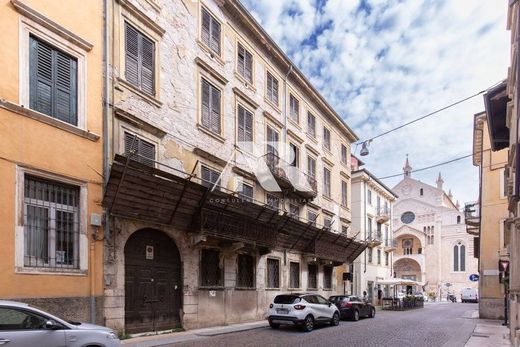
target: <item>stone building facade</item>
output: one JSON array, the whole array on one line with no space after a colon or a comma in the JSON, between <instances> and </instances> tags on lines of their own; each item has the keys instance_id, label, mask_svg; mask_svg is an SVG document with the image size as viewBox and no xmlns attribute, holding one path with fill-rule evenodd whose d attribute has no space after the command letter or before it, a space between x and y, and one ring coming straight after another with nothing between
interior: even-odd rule
<instances>
[{"instance_id":1,"label":"stone building facade","mask_svg":"<svg viewBox=\"0 0 520 347\"><path fill-rule=\"evenodd\" d=\"M448 293L455 294L460 302L460 289L467 287L477 288L477 283L470 281L469 276L478 273L478 262L474 255L474 237L466 233L466 226L464 222L464 214L459 211L459 204L453 202L453 196L450 190L447 194L443 189L443 180L440 173L435 186L429 185L411 177L412 168L407 157L404 169L404 178L392 189L399 197L394 205L394 240L396 240L396 250L394 254L393 270L396 277L412 279L422 284L427 292L435 292L437 298L445 299Z\"/></svg>"},{"instance_id":2,"label":"stone building facade","mask_svg":"<svg viewBox=\"0 0 520 347\"><path fill-rule=\"evenodd\" d=\"M235 1L189 1L120 0L110 2L110 67L111 72L110 155L113 160L103 203L111 217L105 260L105 319L108 326L128 333L167 330L177 327L194 328L262 319L274 296L282 292L310 290L326 296L336 293L336 266L352 261L366 247L366 243L353 240L349 232L352 215L350 199L351 181L350 147L357 137L240 3Z\"/></svg>"}]
</instances>

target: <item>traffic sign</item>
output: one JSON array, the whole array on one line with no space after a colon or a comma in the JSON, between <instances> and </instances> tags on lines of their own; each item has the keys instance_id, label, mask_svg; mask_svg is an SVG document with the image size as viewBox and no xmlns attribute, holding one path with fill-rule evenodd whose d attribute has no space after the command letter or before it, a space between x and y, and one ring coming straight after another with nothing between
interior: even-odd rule
<instances>
[{"instance_id":1,"label":"traffic sign","mask_svg":"<svg viewBox=\"0 0 520 347\"><path fill-rule=\"evenodd\" d=\"M479 280L479 275L477 274L471 274L469 277L470 281L471 281L475 282Z\"/></svg>"}]
</instances>

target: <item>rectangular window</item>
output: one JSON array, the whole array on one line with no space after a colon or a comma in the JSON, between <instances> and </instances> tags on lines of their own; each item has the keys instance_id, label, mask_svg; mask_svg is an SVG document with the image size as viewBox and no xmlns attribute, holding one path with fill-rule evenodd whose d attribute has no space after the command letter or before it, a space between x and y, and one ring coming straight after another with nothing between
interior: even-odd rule
<instances>
[{"instance_id":1,"label":"rectangular window","mask_svg":"<svg viewBox=\"0 0 520 347\"><path fill-rule=\"evenodd\" d=\"M279 209L280 203L280 199L277 197L273 195L269 194L266 195L267 205L273 208L274 209Z\"/></svg>"},{"instance_id":2,"label":"rectangular window","mask_svg":"<svg viewBox=\"0 0 520 347\"><path fill-rule=\"evenodd\" d=\"M245 79L251 83L253 83L253 56L243 45L239 43L237 49L238 50L237 55L237 64L238 74L245 78Z\"/></svg>"},{"instance_id":3,"label":"rectangular window","mask_svg":"<svg viewBox=\"0 0 520 347\"><path fill-rule=\"evenodd\" d=\"M310 156L308 156L307 159L307 172L308 176L314 179L315 179L316 175L316 159Z\"/></svg>"},{"instance_id":4,"label":"rectangular window","mask_svg":"<svg viewBox=\"0 0 520 347\"><path fill-rule=\"evenodd\" d=\"M221 91L216 87L206 80L207 79L201 78L201 88L202 92L201 101L201 125L205 128L216 134L220 135L221 131Z\"/></svg>"},{"instance_id":5,"label":"rectangular window","mask_svg":"<svg viewBox=\"0 0 520 347\"><path fill-rule=\"evenodd\" d=\"M377 213L381 213L381 200L380 196L377 196L376 199L376 205Z\"/></svg>"},{"instance_id":6,"label":"rectangular window","mask_svg":"<svg viewBox=\"0 0 520 347\"><path fill-rule=\"evenodd\" d=\"M133 134L126 132L124 134L124 138L125 156L128 156L132 159L149 166L155 166L155 145L140 138Z\"/></svg>"},{"instance_id":7,"label":"rectangular window","mask_svg":"<svg viewBox=\"0 0 520 347\"><path fill-rule=\"evenodd\" d=\"M377 264L380 265L381 265L381 250L379 249L377 249Z\"/></svg>"},{"instance_id":8,"label":"rectangular window","mask_svg":"<svg viewBox=\"0 0 520 347\"><path fill-rule=\"evenodd\" d=\"M323 129L323 147L326 149L330 151L331 149L331 137L330 130L325 127Z\"/></svg>"},{"instance_id":9,"label":"rectangular window","mask_svg":"<svg viewBox=\"0 0 520 347\"><path fill-rule=\"evenodd\" d=\"M219 189L220 185L220 172L217 171L203 165L201 167L201 173L202 185L211 189L212 189L214 185L217 185L215 189Z\"/></svg>"},{"instance_id":10,"label":"rectangular window","mask_svg":"<svg viewBox=\"0 0 520 347\"><path fill-rule=\"evenodd\" d=\"M367 191L367 201L371 206L372 202L372 192L369 188Z\"/></svg>"},{"instance_id":11,"label":"rectangular window","mask_svg":"<svg viewBox=\"0 0 520 347\"><path fill-rule=\"evenodd\" d=\"M348 234L348 232L349 226L344 224L343 223L341 230L342 233L346 235Z\"/></svg>"},{"instance_id":12,"label":"rectangular window","mask_svg":"<svg viewBox=\"0 0 520 347\"><path fill-rule=\"evenodd\" d=\"M316 222L318 215L315 211L309 210L307 212L307 218L310 223L314 226L316 226Z\"/></svg>"},{"instance_id":13,"label":"rectangular window","mask_svg":"<svg viewBox=\"0 0 520 347\"><path fill-rule=\"evenodd\" d=\"M323 195L330 198L331 194L331 188L330 184L331 176L330 170L328 168L324 168L323 175L324 175L323 180Z\"/></svg>"},{"instance_id":14,"label":"rectangular window","mask_svg":"<svg viewBox=\"0 0 520 347\"><path fill-rule=\"evenodd\" d=\"M368 253L368 262L371 263L372 263L373 259L373 252L372 248L369 248L367 249Z\"/></svg>"},{"instance_id":15,"label":"rectangular window","mask_svg":"<svg viewBox=\"0 0 520 347\"><path fill-rule=\"evenodd\" d=\"M201 39L203 43L215 53L219 56L221 55L221 24L204 8L202 8L202 18Z\"/></svg>"},{"instance_id":16,"label":"rectangular window","mask_svg":"<svg viewBox=\"0 0 520 347\"><path fill-rule=\"evenodd\" d=\"M289 155L292 160L291 161L290 165L295 167L299 167L299 148L295 145L292 143L289 144L290 151Z\"/></svg>"},{"instance_id":17,"label":"rectangular window","mask_svg":"<svg viewBox=\"0 0 520 347\"><path fill-rule=\"evenodd\" d=\"M367 236L370 241L372 238L372 218L368 217L367 218Z\"/></svg>"},{"instance_id":18,"label":"rectangular window","mask_svg":"<svg viewBox=\"0 0 520 347\"><path fill-rule=\"evenodd\" d=\"M290 288L299 288L300 286L300 264L296 262L290 262Z\"/></svg>"},{"instance_id":19,"label":"rectangular window","mask_svg":"<svg viewBox=\"0 0 520 347\"><path fill-rule=\"evenodd\" d=\"M297 98L291 94L290 95L290 117L294 122L299 123L299 110L300 112L299 106L299 102Z\"/></svg>"},{"instance_id":20,"label":"rectangular window","mask_svg":"<svg viewBox=\"0 0 520 347\"><path fill-rule=\"evenodd\" d=\"M388 266L389 264L389 253L385 253L385 265Z\"/></svg>"},{"instance_id":21,"label":"rectangular window","mask_svg":"<svg viewBox=\"0 0 520 347\"><path fill-rule=\"evenodd\" d=\"M307 134L313 137L314 139L316 136L316 119L314 115L309 112L308 111L308 116L307 121L308 119L307 126Z\"/></svg>"},{"instance_id":22,"label":"rectangular window","mask_svg":"<svg viewBox=\"0 0 520 347\"><path fill-rule=\"evenodd\" d=\"M254 122L253 117L253 113L248 110L239 104L237 109L238 115L237 124L238 122L237 131L237 139L239 146L251 152L253 148L253 124Z\"/></svg>"},{"instance_id":23,"label":"rectangular window","mask_svg":"<svg viewBox=\"0 0 520 347\"><path fill-rule=\"evenodd\" d=\"M224 271L220 267L220 253L218 250L210 249L203 249L201 252L200 269L200 273L201 287L219 287L223 286L223 275Z\"/></svg>"},{"instance_id":24,"label":"rectangular window","mask_svg":"<svg viewBox=\"0 0 520 347\"><path fill-rule=\"evenodd\" d=\"M308 286L307 284L308 289L317 289L317 265L315 264L308 264Z\"/></svg>"},{"instance_id":25,"label":"rectangular window","mask_svg":"<svg viewBox=\"0 0 520 347\"><path fill-rule=\"evenodd\" d=\"M267 288L280 288L280 271L279 273L280 265L280 261L277 259L268 258L267 261Z\"/></svg>"},{"instance_id":26,"label":"rectangular window","mask_svg":"<svg viewBox=\"0 0 520 347\"><path fill-rule=\"evenodd\" d=\"M332 224L332 222L331 218L327 217L324 217L324 223L323 223L325 228L331 228Z\"/></svg>"},{"instance_id":27,"label":"rectangular window","mask_svg":"<svg viewBox=\"0 0 520 347\"><path fill-rule=\"evenodd\" d=\"M253 201L254 195L254 191L253 186L250 185L243 182L239 182L238 187L239 197L245 200L249 201Z\"/></svg>"},{"instance_id":28,"label":"rectangular window","mask_svg":"<svg viewBox=\"0 0 520 347\"><path fill-rule=\"evenodd\" d=\"M239 254L237 257L237 288L255 288L255 257L249 255L243 254Z\"/></svg>"},{"instance_id":29,"label":"rectangular window","mask_svg":"<svg viewBox=\"0 0 520 347\"><path fill-rule=\"evenodd\" d=\"M331 290L332 288L332 272L333 268L330 266L324 266L323 269L323 288L327 290Z\"/></svg>"},{"instance_id":30,"label":"rectangular window","mask_svg":"<svg viewBox=\"0 0 520 347\"><path fill-rule=\"evenodd\" d=\"M274 105L279 106L279 84L278 79L277 79L269 72L267 72L267 91L266 89L267 95L267 99L273 103Z\"/></svg>"},{"instance_id":31,"label":"rectangular window","mask_svg":"<svg viewBox=\"0 0 520 347\"><path fill-rule=\"evenodd\" d=\"M300 210L299 206L292 204L290 204L289 207L289 215L294 218L299 218L300 214Z\"/></svg>"},{"instance_id":32,"label":"rectangular window","mask_svg":"<svg viewBox=\"0 0 520 347\"><path fill-rule=\"evenodd\" d=\"M24 182L24 265L28 267L73 268L79 268L79 191L79 187L64 184L43 179L25 174Z\"/></svg>"},{"instance_id":33,"label":"rectangular window","mask_svg":"<svg viewBox=\"0 0 520 347\"><path fill-rule=\"evenodd\" d=\"M78 75L76 59L31 36L30 37L30 64L29 68L30 78L30 83L29 98L30 108L54 118L76 126L78 125L78 120L77 75Z\"/></svg>"},{"instance_id":34,"label":"rectangular window","mask_svg":"<svg viewBox=\"0 0 520 347\"><path fill-rule=\"evenodd\" d=\"M342 206L347 207L348 205L348 183L344 181L341 182L342 196Z\"/></svg>"},{"instance_id":35,"label":"rectangular window","mask_svg":"<svg viewBox=\"0 0 520 347\"><path fill-rule=\"evenodd\" d=\"M272 128L268 126L267 125L266 132L266 139L267 145L266 143L267 149L266 147L267 152L276 155L278 155L278 151L279 133Z\"/></svg>"},{"instance_id":36,"label":"rectangular window","mask_svg":"<svg viewBox=\"0 0 520 347\"><path fill-rule=\"evenodd\" d=\"M348 155L347 148L343 143L341 146L341 161L343 164L347 164L348 162Z\"/></svg>"},{"instance_id":37,"label":"rectangular window","mask_svg":"<svg viewBox=\"0 0 520 347\"><path fill-rule=\"evenodd\" d=\"M127 23L125 23L125 77L128 82L140 90L149 95L155 95L155 45L153 41L148 38L139 31Z\"/></svg>"}]
</instances>

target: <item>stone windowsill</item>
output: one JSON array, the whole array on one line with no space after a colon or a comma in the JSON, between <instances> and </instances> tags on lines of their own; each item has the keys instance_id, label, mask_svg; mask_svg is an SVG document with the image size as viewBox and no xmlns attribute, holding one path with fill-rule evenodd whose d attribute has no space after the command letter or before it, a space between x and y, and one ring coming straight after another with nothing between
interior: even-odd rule
<instances>
[{"instance_id":1,"label":"stone windowsill","mask_svg":"<svg viewBox=\"0 0 520 347\"><path fill-rule=\"evenodd\" d=\"M48 275L71 276L87 276L89 271L80 269L54 268L30 267L17 267L15 272L19 274L40 275Z\"/></svg>"}]
</instances>

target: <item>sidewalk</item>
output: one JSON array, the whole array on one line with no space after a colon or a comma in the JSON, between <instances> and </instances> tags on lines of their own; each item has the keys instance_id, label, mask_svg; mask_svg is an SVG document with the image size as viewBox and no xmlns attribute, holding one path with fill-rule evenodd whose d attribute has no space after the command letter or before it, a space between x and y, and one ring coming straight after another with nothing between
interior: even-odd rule
<instances>
[{"instance_id":1,"label":"sidewalk","mask_svg":"<svg viewBox=\"0 0 520 347\"><path fill-rule=\"evenodd\" d=\"M479 319L479 320L470 338L465 345L465 347L507 347L511 346L509 339L509 328L502 325L502 321L494 320Z\"/></svg>"},{"instance_id":2,"label":"sidewalk","mask_svg":"<svg viewBox=\"0 0 520 347\"><path fill-rule=\"evenodd\" d=\"M268 327L268 323L265 319L261 321L258 321L245 323L199 329L175 333L171 333L147 336L136 337L121 341L124 347L149 347L166 345L168 344L202 339L206 337L244 331Z\"/></svg>"}]
</instances>

